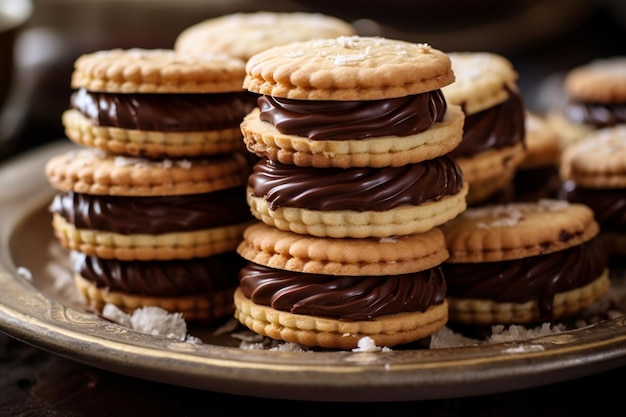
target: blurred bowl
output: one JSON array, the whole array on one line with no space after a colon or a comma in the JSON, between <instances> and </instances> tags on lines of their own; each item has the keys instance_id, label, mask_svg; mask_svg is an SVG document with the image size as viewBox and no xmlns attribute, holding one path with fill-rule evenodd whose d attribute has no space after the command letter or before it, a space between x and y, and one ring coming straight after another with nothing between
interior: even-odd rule
<instances>
[{"instance_id":1,"label":"blurred bowl","mask_svg":"<svg viewBox=\"0 0 626 417\"><path fill-rule=\"evenodd\" d=\"M31 0L0 0L0 109L3 106L10 91L15 68L15 41L18 33L31 16L33 11L33 5Z\"/></svg>"}]
</instances>

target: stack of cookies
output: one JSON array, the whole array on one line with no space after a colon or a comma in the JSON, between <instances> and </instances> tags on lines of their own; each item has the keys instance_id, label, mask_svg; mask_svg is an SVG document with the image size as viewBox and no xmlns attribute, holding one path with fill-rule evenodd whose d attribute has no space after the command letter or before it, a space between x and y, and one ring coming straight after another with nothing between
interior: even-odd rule
<instances>
[{"instance_id":1,"label":"stack of cookies","mask_svg":"<svg viewBox=\"0 0 626 417\"><path fill-rule=\"evenodd\" d=\"M525 158L525 129L526 109L516 83L518 76L510 61L498 54L483 52L453 52L449 54L456 77L456 82L442 89L448 103L461 106L465 114L463 139L460 145L451 152L461 169L470 186L467 201L469 206L484 204L509 187L519 166Z\"/></svg>"},{"instance_id":2,"label":"stack of cookies","mask_svg":"<svg viewBox=\"0 0 626 417\"><path fill-rule=\"evenodd\" d=\"M235 251L245 229L253 220L245 200L245 182L251 168L243 145L239 123L255 104L241 86L245 70L245 62L228 56L208 55L201 57L184 56L169 50L130 49L101 51L81 56L76 61L71 85L76 90L62 119L69 139L80 145L79 149L52 158L45 167L50 184L59 191L50 206L53 228L58 241L72 253L77 288L90 306L99 311L109 302L128 312L143 306L160 306L169 311L181 313L186 320L210 321L233 313L232 295L237 283L237 274L243 263Z\"/></svg>"},{"instance_id":3,"label":"stack of cookies","mask_svg":"<svg viewBox=\"0 0 626 417\"><path fill-rule=\"evenodd\" d=\"M276 339L312 347L349 349L357 347L360 340L369 336L378 346L393 346L423 339L443 327L447 321L446 284L440 265L449 256L440 226L465 210L468 186L457 163L447 154L461 142L464 116L460 106L448 105L440 89L455 80L448 55L430 46L382 38L353 36L290 43L261 52L248 59L244 88L259 95L258 106L246 116L241 126L247 149L259 157L248 180L247 201L258 222L248 227L237 251L250 263L240 272L240 285L235 294L235 317L254 332Z\"/></svg>"}]
</instances>

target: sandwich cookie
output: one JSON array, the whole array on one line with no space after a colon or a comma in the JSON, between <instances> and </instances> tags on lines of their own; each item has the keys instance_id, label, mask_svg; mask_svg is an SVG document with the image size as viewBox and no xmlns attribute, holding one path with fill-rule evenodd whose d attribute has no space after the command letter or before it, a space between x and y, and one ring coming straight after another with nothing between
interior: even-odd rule
<instances>
[{"instance_id":1,"label":"sandwich cookie","mask_svg":"<svg viewBox=\"0 0 626 417\"><path fill-rule=\"evenodd\" d=\"M62 120L67 137L75 143L119 154L156 158L171 158L205 156L244 150L239 125L244 117L255 105L255 98L243 90L241 85L245 74L245 63L239 59L223 55L188 56L164 49L151 50L135 48L126 50L119 49L100 51L80 56L75 62L71 85L75 90L71 97L70 108L63 113Z\"/></svg>"},{"instance_id":2,"label":"sandwich cookie","mask_svg":"<svg viewBox=\"0 0 626 417\"><path fill-rule=\"evenodd\" d=\"M287 164L305 167L329 168L400 166L438 157L455 148L461 140L464 115L459 106L448 106L440 89L453 82L454 76L448 55L428 45L375 37L344 36L333 39L318 39L274 47L253 56L247 62L244 88L259 95L258 106L247 115L241 125L247 149L260 157Z\"/></svg>"},{"instance_id":3,"label":"sandwich cookie","mask_svg":"<svg viewBox=\"0 0 626 417\"><path fill-rule=\"evenodd\" d=\"M245 182L249 171L246 158L241 154L224 155L211 158L183 160L153 160L112 155L93 148L68 151L52 158L46 164L46 174L51 185L59 191L50 206L55 235L66 248L107 259L132 260L159 260L203 257L234 250L239 242L243 231L252 218L245 200Z\"/></svg>"},{"instance_id":4,"label":"sandwich cookie","mask_svg":"<svg viewBox=\"0 0 626 417\"><path fill-rule=\"evenodd\" d=\"M548 113L547 119L555 131L559 132L564 146L574 143L595 130L614 126L626 123L626 56L614 56L616 57L600 58L574 68L566 73L563 83L563 103Z\"/></svg>"},{"instance_id":5,"label":"sandwich cookie","mask_svg":"<svg viewBox=\"0 0 626 417\"><path fill-rule=\"evenodd\" d=\"M358 239L345 238L341 239L321 238L282 231L258 222L248 228L237 252L249 262L240 272L239 286L234 295L236 319L255 332L274 339L313 347L344 349L354 349L362 337L370 337L378 346L392 346L412 342L429 336L444 326L447 320L446 283L439 266L448 256L442 231L437 227L424 233L383 239L366 238Z\"/></svg>"},{"instance_id":6,"label":"sandwich cookie","mask_svg":"<svg viewBox=\"0 0 626 417\"><path fill-rule=\"evenodd\" d=\"M526 109L516 84L518 76L511 63L505 58L497 54L482 52L453 52L448 54L451 60L456 81L442 89L447 102L462 107L465 117L462 141L450 154L457 162L470 186L467 201L470 206L481 204L490 197L510 184L518 167L525 157L525 127Z\"/></svg>"},{"instance_id":7,"label":"sandwich cookie","mask_svg":"<svg viewBox=\"0 0 626 417\"><path fill-rule=\"evenodd\" d=\"M626 255L626 125L618 125L613 127L597 129L575 143L571 144L564 150L560 168L560 173L564 182L562 197L570 201L588 205L594 212L601 229L601 236L613 258L617 260Z\"/></svg>"},{"instance_id":8,"label":"sandwich cookie","mask_svg":"<svg viewBox=\"0 0 626 417\"><path fill-rule=\"evenodd\" d=\"M469 208L461 215L442 226L450 256L442 265L447 284L450 322L478 325L509 324L530 324L542 321L551 321L573 315L590 306L607 292L610 286L607 249L598 235L599 227L589 206L553 199L546 199L535 202L518 202Z\"/></svg>"},{"instance_id":9,"label":"sandwich cookie","mask_svg":"<svg viewBox=\"0 0 626 417\"><path fill-rule=\"evenodd\" d=\"M174 50L181 53L198 55L220 53L227 54L246 61L252 56L271 47L294 42L318 38L331 38L356 35L355 27L339 18L318 13L294 12L275 12L261 11L249 13L235 13L207 19L183 30L177 37L175 41Z\"/></svg>"},{"instance_id":10,"label":"sandwich cookie","mask_svg":"<svg viewBox=\"0 0 626 417\"><path fill-rule=\"evenodd\" d=\"M458 166L450 157L444 155L434 159L397 167L369 168L319 168L288 165L275 161L263 159L256 163L248 180L247 201L253 215L262 222L276 228L314 236L339 238L386 237L424 232L455 217L466 209L465 197L468 187Z\"/></svg>"}]
</instances>

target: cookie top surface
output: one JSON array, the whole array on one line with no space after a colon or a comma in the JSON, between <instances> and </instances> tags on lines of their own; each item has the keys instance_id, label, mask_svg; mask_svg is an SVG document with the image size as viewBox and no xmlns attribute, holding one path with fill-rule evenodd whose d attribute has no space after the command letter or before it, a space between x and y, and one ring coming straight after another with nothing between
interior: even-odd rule
<instances>
[{"instance_id":1,"label":"cookie top surface","mask_svg":"<svg viewBox=\"0 0 626 417\"><path fill-rule=\"evenodd\" d=\"M626 188L626 125L619 125L614 127L601 129L592 132L579 141L566 147L561 158L560 172L562 179L571 180L582 187L593 188Z\"/></svg>"},{"instance_id":2,"label":"cookie top surface","mask_svg":"<svg viewBox=\"0 0 626 417\"><path fill-rule=\"evenodd\" d=\"M580 101L588 102L611 103L622 103L626 102L626 56L616 56L613 57L595 60L571 70L566 74L564 87L567 94L570 98Z\"/></svg>"},{"instance_id":3,"label":"cookie top surface","mask_svg":"<svg viewBox=\"0 0 626 417\"><path fill-rule=\"evenodd\" d=\"M286 12L282 13L261 11L252 13L236 13L208 19L187 28L180 33L175 42L174 49L179 52L194 54L215 53L224 53L247 61L253 55L274 46L317 38L332 38L340 36L350 36L356 34L355 28L350 24L338 18L318 13L292 12Z\"/></svg>"},{"instance_id":4,"label":"cookie top surface","mask_svg":"<svg viewBox=\"0 0 626 417\"><path fill-rule=\"evenodd\" d=\"M516 82L519 76L510 61L501 55L485 52L448 52L456 79L454 83L442 89L448 102L453 104L462 105L466 114L471 115L504 102L510 97L507 88L517 92Z\"/></svg>"},{"instance_id":5,"label":"cookie top surface","mask_svg":"<svg viewBox=\"0 0 626 417\"><path fill-rule=\"evenodd\" d=\"M327 238L298 234L281 230L258 222L248 227L244 233L244 239L236 250L246 259L255 263L273 268L297 272L333 275L347 275L351 276L370 275L374 276L407 274L426 270L440 265L448 256L443 233L439 228L435 227L424 233L387 238Z\"/></svg>"},{"instance_id":6,"label":"cookie top surface","mask_svg":"<svg viewBox=\"0 0 626 417\"><path fill-rule=\"evenodd\" d=\"M87 194L141 196L160 196L204 193L244 185L249 171L245 156L235 153L216 157L200 159L175 159L154 160L109 154L97 149L86 148L84 149L72 150L52 158L46 163L45 172L49 182L55 189Z\"/></svg>"},{"instance_id":7,"label":"cookie top surface","mask_svg":"<svg viewBox=\"0 0 626 417\"><path fill-rule=\"evenodd\" d=\"M115 49L98 51L82 55L75 61L71 81L72 88L84 88L90 91L116 93L210 93L243 91L241 86L245 73L245 61L223 54L208 54L197 56L179 53L168 49L149 49L133 48L131 49Z\"/></svg>"},{"instance_id":8,"label":"cookie top surface","mask_svg":"<svg viewBox=\"0 0 626 417\"><path fill-rule=\"evenodd\" d=\"M587 241L596 236L600 229L595 219L593 211L585 205L569 203L562 200L545 199L534 202L518 202L469 208L456 218L441 226L446 236L446 243L451 256L446 262L457 263L491 262L525 258L526 257L551 253L569 248Z\"/></svg>"},{"instance_id":9,"label":"cookie top surface","mask_svg":"<svg viewBox=\"0 0 626 417\"><path fill-rule=\"evenodd\" d=\"M244 88L256 93L285 98L308 100L373 100L400 97L436 90L455 81L448 55L428 45L377 37L343 36L332 39L318 39L277 46L256 54L247 61Z\"/></svg>"}]
</instances>

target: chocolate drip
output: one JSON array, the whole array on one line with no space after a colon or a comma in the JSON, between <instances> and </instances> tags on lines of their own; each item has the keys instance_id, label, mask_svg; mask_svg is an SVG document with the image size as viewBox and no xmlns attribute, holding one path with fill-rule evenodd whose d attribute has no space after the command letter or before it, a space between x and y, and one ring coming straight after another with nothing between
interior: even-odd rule
<instances>
[{"instance_id":1,"label":"chocolate drip","mask_svg":"<svg viewBox=\"0 0 626 417\"><path fill-rule=\"evenodd\" d=\"M614 232L626 232L626 190L622 189L592 189L575 186L570 180L563 185L563 197L571 202L580 203L587 205L594 211L594 215L602 230Z\"/></svg>"},{"instance_id":2,"label":"chocolate drip","mask_svg":"<svg viewBox=\"0 0 626 417\"><path fill-rule=\"evenodd\" d=\"M176 132L188 132L227 129L239 126L245 115L255 107L257 97L245 92L206 94L118 94L94 92L90 92L84 89L80 89L72 94L70 102L71 107L80 111L97 126L116 127L137 130Z\"/></svg>"},{"instance_id":3,"label":"chocolate drip","mask_svg":"<svg viewBox=\"0 0 626 417\"><path fill-rule=\"evenodd\" d=\"M245 192L243 186L204 194L155 197L141 197L92 195L69 192L56 194L50 206L50 212L59 214L76 228L102 230L124 234L144 233L155 234L191 231L244 223L252 219L249 208L245 201Z\"/></svg>"},{"instance_id":4,"label":"chocolate drip","mask_svg":"<svg viewBox=\"0 0 626 417\"><path fill-rule=\"evenodd\" d=\"M559 252L508 261L475 263L444 263L442 267L448 286L448 295L459 298L487 299L502 302L524 303L531 300L538 300L540 320L551 320L553 316L553 303L555 294L582 287L597 279L608 266L608 256L606 248L600 239L595 238L588 242Z\"/></svg>"},{"instance_id":5,"label":"chocolate drip","mask_svg":"<svg viewBox=\"0 0 626 417\"><path fill-rule=\"evenodd\" d=\"M182 296L216 292L225 289L237 287L237 276L240 269L245 265L245 261L235 252L231 252L204 258L196 258L185 260L151 261L123 261L112 259L102 259L77 252L72 252L74 271L100 288L104 288L129 294L137 294L147 296Z\"/></svg>"},{"instance_id":6,"label":"chocolate drip","mask_svg":"<svg viewBox=\"0 0 626 417\"><path fill-rule=\"evenodd\" d=\"M336 318L348 321L371 320L381 316L406 312L425 311L428 307L443 303L446 291L446 285L442 272L439 267L411 274L382 276L338 276L302 273L279 270L256 264L250 263L241 270L239 277L242 293L256 304L270 306L278 310L301 314Z\"/></svg>"},{"instance_id":7,"label":"chocolate drip","mask_svg":"<svg viewBox=\"0 0 626 417\"><path fill-rule=\"evenodd\" d=\"M295 100L266 96L259 97L260 119L273 124L281 133L306 137L313 140L335 140L358 139L391 135L398 136L406 136L416 134L427 130L435 123L443 121L448 106L440 89L427 93L383 100L361 101L315 101Z\"/></svg>"},{"instance_id":8,"label":"chocolate drip","mask_svg":"<svg viewBox=\"0 0 626 417\"><path fill-rule=\"evenodd\" d=\"M476 154L491 149L497 149L515 145L519 143L525 143L525 106L520 95L516 92L506 88L509 93L509 99L505 102L480 112L470 115L466 115L462 142L450 153L454 158L471 157Z\"/></svg>"},{"instance_id":9,"label":"chocolate drip","mask_svg":"<svg viewBox=\"0 0 626 417\"><path fill-rule=\"evenodd\" d=\"M597 128L611 127L621 123L626 123L626 105L622 103L616 104L593 103L574 101L569 101L564 108L564 116L573 123L590 125Z\"/></svg>"},{"instance_id":10,"label":"chocolate drip","mask_svg":"<svg viewBox=\"0 0 626 417\"><path fill-rule=\"evenodd\" d=\"M436 201L446 196L458 193L463 188L463 176L458 166L449 156L445 155L435 159L399 167L371 168L308 168L292 166L269 160L261 160L254 166L248 182L254 196L264 198L272 210L284 206L296 207L317 210L332 210L383 211L405 205L418 205L428 201Z\"/></svg>"}]
</instances>

